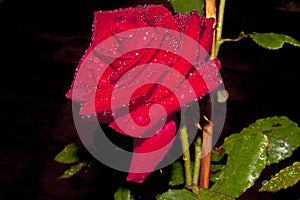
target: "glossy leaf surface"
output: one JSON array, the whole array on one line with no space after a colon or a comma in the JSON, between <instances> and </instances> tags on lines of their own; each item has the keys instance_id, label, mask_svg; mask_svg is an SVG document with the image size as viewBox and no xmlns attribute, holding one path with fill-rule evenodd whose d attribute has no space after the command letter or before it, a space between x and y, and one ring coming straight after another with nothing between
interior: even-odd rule
<instances>
[{"instance_id":1,"label":"glossy leaf surface","mask_svg":"<svg viewBox=\"0 0 300 200\"><path fill-rule=\"evenodd\" d=\"M228 159L226 165L222 171L221 171L219 179L215 183L210 189L217 190L234 198L238 197L247 189L253 185L260 175L263 169L265 168L267 159L266 150L268 143L267 137L259 132L248 131L244 131L238 134L234 134L225 139L224 146L225 151L228 155Z\"/></svg>"},{"instance_id":2,"label":"glossy leaf surface","mask_svg":"<svg viewBox=\"0 0 300 200\"><path fill-rule=\"evenodd\" d=\"M250 125L247 129L261 132L267 136L269 141L269 145L267 153L268 157L267 162L267 166L273 163L277 163L282 160L286 158L291 156L293 151L297 149L300 145L300 129L296 123L284 116L279 117L275 116L257 120L254 124Z\"/></svg>"},{"instance_id":3,"label":"glossy leaf surface","mask_svg":"<svg viewBox=\"0 0 300 200\"><path fill-rule=\"evenodd\" d=\"M281 189L285 189L294 185L300 180L300 162L296 162L291 166L289 166L284 169L283 169L273 177L270 180L263 182L263 186L261 187L259 191L264 191L275 192Z\"/></svg>"}]
</instances>

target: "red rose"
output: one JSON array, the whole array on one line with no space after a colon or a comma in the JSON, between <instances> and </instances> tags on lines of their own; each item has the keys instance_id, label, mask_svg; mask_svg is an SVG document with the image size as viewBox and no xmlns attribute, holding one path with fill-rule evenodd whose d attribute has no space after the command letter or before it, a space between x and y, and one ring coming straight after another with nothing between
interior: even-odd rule
<instances>
[{"instance_id":1,"label":"red rose","mask_svg":"<svg viewBox=\"0 0 300 200\"><path fill-rule=\"evenodd\" d=\"M195 100L199 99L217 87L221 82L217 72L220 66L217 60L209 62L207 61L200 67L201 71L197 70L194 65L182 57L164 49L144 48L152 42L155 42L157 46L170 45L165 34L158 35L155 40L146 38L148 31L143 39L134 40L139 37L120 38L119 33L137 29L154 27L168 29L183 34L192 39L208 53L211 49L213 33L213 19L207 19L195 12L188 14L178 14L174 16L165 7L158 5L147 5L102 12L98 11L94 13L93 36L89 47L83 56L77 68L71 89L67 92L66 97L76 102L83 103L79 114L97 114L99 123L109 123L110 127L119 132L134 138L134 152L127 180L141 183L155 168L163 158L171 146L178 127L175 122L175 115L181 107ZM177 38L181 46L179 50L187 55L191 55L192 59L200 61L207 59L195 45L191 45L182 38ZM164 147L164 153L160 153L150 158L145 158L141 153L153 152ZM99 49L98 45L102 44L109 39L109 45L117 51L117 56L111 48ZM179 82L169 70L173 70L183 77ZM152 107L158 105L165 107L163 112ZM135 128L142 127L138 130L134 131L131 124L136 124ZM143 173L136 173L144 168L149 169ZM156 65L155 71L146 65ZM193 91L188 92L186 85L191 86ZM122 46L125 40L127 40L126 46ZM156 125L161 123L164 116L163 125ZM121 106L126 105L127 111ZM125 54L121 52L126 49Z\"/></svg>"}]
</instances>

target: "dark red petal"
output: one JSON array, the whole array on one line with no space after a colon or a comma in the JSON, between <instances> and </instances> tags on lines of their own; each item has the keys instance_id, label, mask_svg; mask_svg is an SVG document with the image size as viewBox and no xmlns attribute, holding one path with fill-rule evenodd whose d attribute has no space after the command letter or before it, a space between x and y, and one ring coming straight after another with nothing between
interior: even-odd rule
<instances>
[{"instance_id":1,"label":"dark red petal","mask_svg":"<svg viewBox=\"0 0 300 200\"><path fill-rule=\"evenodd\" d=\"M213 30L214 19L212 18L208 19L204 19L204 22L201 28L200 38L199 42L202 47L209 53L210 53L212 45L213 38L213 34L214 28Z\"/></svg>"},{"instance_id":2,"label":"dark red petal","mask_svg":"<svg viewBox=\"0 0 300 200\"><path fill-rule=\"evenodd\" d=\"M134 150L130 168L129 173L127 177L127 181L131 181L139 183L142 183L151 172L155 170L155 168L163 159L171 147L174 140L177 127L175 121L169 121L164 127L153 136L145 139L134 139Z\"/></svg>"},{"instance_id":3,"label":"dark red petal","mask_svg":"<svg viewBox=\"0 0 300 200\"><path fill-rule=\"evenodd\" d=\"M186 26L187 26L189 19L190 21L191 15L189 14L185 14L179 13L174 16L174 21L179 31L182 32L184 31Z\"/></svg>"}]
</instances>

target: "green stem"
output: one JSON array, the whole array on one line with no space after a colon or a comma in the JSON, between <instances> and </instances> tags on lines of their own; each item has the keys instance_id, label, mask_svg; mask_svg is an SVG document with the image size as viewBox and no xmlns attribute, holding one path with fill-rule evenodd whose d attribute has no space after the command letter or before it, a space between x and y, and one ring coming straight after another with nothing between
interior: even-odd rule
<instances>
[{"instance_id":1,"label":"green stem","mask_svg":"<svg viewBox=\"0 0 300 200\"><path fill-rule=\"evenodd\" d=\"M185 182L186 186L190 187L192 183L192 178L191 165L190 156L189 147L188 136L186 124L184 117L181 120L182 127L181 125L180 132L181 142L183 153L183 157L185 172Z\"/></svg>"},{"instance_id":2,"label":"green stem","mask_svg":"<svg viewBox=\"0 0 300 200\"><path fill-rule=\"evenodd\" d=\"M218 16L216 32L216 39L215 43L216 41L215 52L215 57L217 57L220 46L222 43L222 33L224 17L225 5L226 0L220 0L218 12Z\"/></svg>"},{"instance_id":3,"label":"green stem","mask_svg":"<svg viewBox=\"0 0 300 200\"><path fill-rule=\"evenodd\" d=\"M201 139L199 135L196 139L195 144L195 157L194 168L192 184L195 186L199 185L198 184L199 178L200 167L201 159Z\"/></svg>"}]
</instances>

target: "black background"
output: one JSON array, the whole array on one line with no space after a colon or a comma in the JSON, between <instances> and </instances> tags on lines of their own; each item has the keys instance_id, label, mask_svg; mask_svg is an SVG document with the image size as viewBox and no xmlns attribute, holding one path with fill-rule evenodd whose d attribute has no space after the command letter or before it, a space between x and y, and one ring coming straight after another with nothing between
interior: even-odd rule
<instances>
[{"instance_id":1,"label":"black background","mask_svg":"<svg viewBox=\"0 0 300 200\"><path fill-rule=\"evenodd\" d=\"M126 174L121 172L117 172L96 161L90 168L67 180L56 180L68 166L54 162L53 158L64 146L72 142L80 143L73 123L71 109L71 102L64 97L72 81L75 68L80 58L89 44L92 31L93 12L97 10L108 10L144 2L145 1L119 1L115 0L105 1L96 0L84 1L67 1L59 0L32 1L0 0L1 84L1 136L0 145L0 199L13 199L17 198L46 200L57 199L67 200L76 199L111 199L118 186L123 185L134 188L133 193L143 199L154 199L155 194L166 191L163 181L164 176L156 172L151 175L142 186L125 182ZM300 125L300 120L298 98L300 89L298 73L300 49L286 44L282 50L270 51L257 46L249 39L245 39L239 42L224 44L220 50L219 57L222 63L221 73L226 87L230 94L228 105L226 122L222 137L237 132L259 118L278 115L285 115ZM276 32L290 35L300 41L300 31L299 26L300 12L290 12L277 9L280 1L270 0L257 0L249 1L227 0L223 33L223 37L237 37L241 31L248 33L253 31L260 32ZM299 183L293 187L274 194L257 192L263 178L267 179L281 168L299 159L299 150L292 157L265 170L254 186L243 194L239 199L299 199Z\"/></svg>"}]
</instances>

